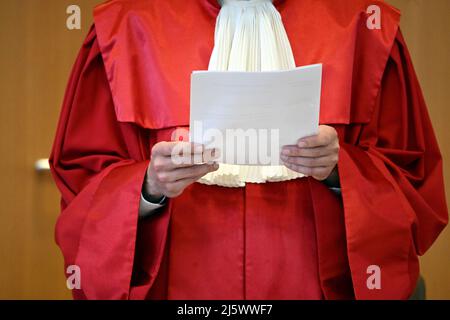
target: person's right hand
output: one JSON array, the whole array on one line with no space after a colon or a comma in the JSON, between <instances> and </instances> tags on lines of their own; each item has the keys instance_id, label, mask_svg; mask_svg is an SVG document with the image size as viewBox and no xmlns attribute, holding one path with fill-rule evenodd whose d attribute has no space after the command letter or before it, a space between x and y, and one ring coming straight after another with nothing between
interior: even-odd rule
<instances>
[{"instance_id":1,"label":"person's right hand","mask_svg":"<svg viewBox=\"0 0 450 320\"><path fill-rule=\"evenodd\" d=\"M144 187L144 192L154 198L161 198L164 196L171 198L177 197L183 192L185 188L199 179L206 174L215 171L220 167L217 163L211 162L216 156L215 151L209 150L204 151L204 146L187 142L161 142L154 145L151 152L151 161L147 171ZM174 150L183 150L182 156L178 151L174 153Z\"/></svg>"}]
</instances>

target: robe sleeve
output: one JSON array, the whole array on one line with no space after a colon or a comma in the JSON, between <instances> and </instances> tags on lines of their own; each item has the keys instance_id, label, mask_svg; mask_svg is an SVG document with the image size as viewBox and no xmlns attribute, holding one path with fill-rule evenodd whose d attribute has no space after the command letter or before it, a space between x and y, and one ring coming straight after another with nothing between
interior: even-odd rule
<instances>
[{"instance_id":1,"label":"robe sleeve","mask_svg":"<svg viewBox=\"0 0 450 320\"><path fill-rule=\"evenodd\" d=\"M78 56L68 84L50 160L52 173L62 196L61 204L62 210L56 225L56 240L63 253L66 267L70 265L79 266L81 273L81 288L73 290L73 297L83 299L128 299L130 295L133 266L141 189L148 163L148 154L145 149L143 129L129 123L121 123L117 121L105 70L96 37L95 28L92 28ZM160 243L156 243L154 253L158 255ZM153 244L149 243L151 250Z\"/></svg>"},{"instance_id":2,"label":"robe sleeve","mask_svg":"<svg viewBox=\"0 0 450 320\"><path fill-rule=\"evenodd\" d=\"M355 124L340 137L346 143L341 143L339 169L345 216L348 256L356 299L405 299L409 298L416 284L419 271L418 257L427 251L448 222L448 216L443 182L442 159L422 94L404 41L399 31L383 77L376 107L371 121L366 124ZM370 266L380 267L381 288L374 287L371 276L373 272Z\"/></svg>"}]
</instances>

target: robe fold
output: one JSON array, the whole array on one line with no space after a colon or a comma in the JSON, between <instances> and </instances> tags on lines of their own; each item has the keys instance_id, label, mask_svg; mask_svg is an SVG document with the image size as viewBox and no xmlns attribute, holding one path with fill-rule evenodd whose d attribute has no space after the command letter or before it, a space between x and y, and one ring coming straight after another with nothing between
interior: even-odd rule
<instances>
[{"instance_id":1,"label":"robe fold","mask_svg":"<svg viewBox=\"0 0 450 320\"><path fill-rule=\"evenodd\" d=\"M113 0L96 8L94 23L82 47L69 80L50 161L53 176L62 195L62 211L56 225L56 240L62 251L66 266L77 265L81 268L81 289L73 289L73 296L78 299L405 299L412 294L419 272L418 256L424 254L448 222L442 174L442 159L407 48L398 27L399 12L381 1L311 1L274 0L282 17L298 65L323 63L323 84L320 123L333 126L338 132L341 148L338 166L342 192L342 198L311 177L276 183L248 184L244 189L193 184L179 197L171 199L163 211L145 220L138 220L140 194L153 145L160 141L170 141L174 130L189 124L189 81L192 70L206 70L213 46L215 19L221 7L214 0L172 1ZM368 30L366 9L371 3L381 6L382 26L380 30ZM368 287L369 269L375 265L381 270L381 288Z\"/></svg>"}]
</instances>

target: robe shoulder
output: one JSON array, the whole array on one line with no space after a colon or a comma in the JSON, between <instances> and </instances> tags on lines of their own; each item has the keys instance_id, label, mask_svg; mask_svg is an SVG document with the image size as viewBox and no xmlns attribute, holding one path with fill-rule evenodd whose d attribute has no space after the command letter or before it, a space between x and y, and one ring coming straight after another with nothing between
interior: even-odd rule
<instances>
[{"instance_id":1,"label":"robe shoulder","mask_svg":"<svg viewBox=\"0 0 450 320\"><path fill-rule=\"evenodd\" d=\"M206 70L214 44L215 23L220 7L215 0L186 1L182 0L165 1L113 0L95 7L94 22L100 47L112 93L118 121L137 123L141 127L156 129L189 125L189 97L191 72L195 70ZM320 122L330 124L368 123L371 119L382 78L398 29L400 14L398 10L382 1L354 0L343 3L335 0L305 1L274 0L281 15L292 46L297 66L320 63L324 65L323 83ZM370 29L367 22L372 15L369 7L374 5L378 7L381 23L379 29Z\"/></svg>"},{"instance_id":2,"label":"robe shoulder","mask_svg":"<svg viewBox=\"0 0 450 320\"><path fill-rule=\"evenodd\" d=\"M97 36L113 98L117 116L119 121L135 123L144 128L155 129L189 125L189 96L190 76L193 70L206 70L213 45L215 22L219 9L206 1L188 1L174 0L172 1L111 1L96 7L94 11L94 20Z\"/></svg>"},{"instance_id":3,"label":"robe shoulder","mask_svg":"<svg viewBox=\"0 0 450 320\"><path fill-rule=\"evenodd\" d=\"M401 14L400 10L382 0L356 0L346 1L344 5L342 2L331 0L323 0L314 2L313 6L327 8L332 17L341 24L346 25L359 15L364 12L368 13L373 6L380 8L380 13L384 19L388 19L398 21ZM94 16L96 22L108 17L108 22L111 26L122 20L129 18L136 15L144 15L148 13L148 10L153 10L157 14L167 14L160 1L150 0L110 0L96 6L94 10ZM217 14L220 8L216 3L218 0L201 0L196 3L182 0L172 0L170 5L171 13L181 12L185 12L188 6L202 6L207 9L213 9L208 13ZM301 8L305 5L297 1L275 0L275 4L285 8L294 7Z\"/></svg>"}]
</instances>

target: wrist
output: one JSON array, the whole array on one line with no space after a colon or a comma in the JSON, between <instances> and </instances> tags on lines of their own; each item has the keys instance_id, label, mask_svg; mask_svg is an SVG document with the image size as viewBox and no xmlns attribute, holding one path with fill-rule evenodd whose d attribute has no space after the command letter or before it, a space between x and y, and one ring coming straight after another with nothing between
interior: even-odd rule
<instances>
[{"instance_id":1,"label":"wrist","mask_svg":"<svg viewBox=\"0 0 450 320\"><path fill-rule=\"evenodd\" d=\"M144 186L141 191L143 199L151 203L159 203L163 201L165 197L164 194L152 191L150 187L148 186Z\"/></svg>"},{"instance_id":2,"label":"wrist","mask_svg":"<svg viewBox=\"0 0 450 320\"><path fill-rule=\"evenodd\" d=\"M157 204L163 204L166 198L163 194L159 195L155 195L147 193L143 188L142 192L142 196L144 200L150 203Z\"/></svg>"},{"instance_id":3,"label":"wrist","mask_svg":"<svg viewBox=\"0 0 450 320\"><path fill-rule=\"evenodd\" d=\"M165 197L165 195L157 191L151 186L150 182L146 179L141 191L142 197L147 201L151 203L159 203L163 201Z\"/></svg>"},{"instance_id":4,"label":"wrist","mask_svg":"<svg viewBox=\"0 0 450 320\"><path fill-rule=\"evenodd\" d=\"M141 198L139 206L139 217L140 219L148 217L157 213L161 211L159 210L165 206L167 201L165 196L161 199L147 198L147 200L144 196L144 192L141 191Z\"/></svg>"},{"instance_id":5,"label":"wrist","mask_svg":"<svg viewBox=\"0 0 450 320\"><path fill-rule=\"evenodd\" d=\"M340 188L340 182L338 170L337 164L330 174L326 179L322 181L324 184L331 188Z\"/></svg>"}]
</instances>

